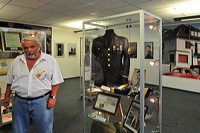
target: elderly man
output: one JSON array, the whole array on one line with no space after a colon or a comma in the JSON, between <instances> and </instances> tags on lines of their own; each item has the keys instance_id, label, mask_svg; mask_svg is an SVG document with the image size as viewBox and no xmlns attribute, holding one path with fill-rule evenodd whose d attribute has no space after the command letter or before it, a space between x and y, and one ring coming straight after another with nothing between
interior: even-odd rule
<instances>
[{"instance_id":1,"label":"elderly man","mask_svg":"<svg viewBox=\"0 0 200 133\"><path fill-rule=\"evenodd\" d=\"M63 81L63 79L57 63L55 59L51 56L40 51L40 42L36 37L28 36L22 39L21 43L24 54L17 57L15 59L12 63L11 67L7 75L7 79L6 80L7 84L5 96L3 104L5 108L8 108L10 101L10 95L11 91L15 91L16 95L14 100L12 114L13 112L13 129L14 133L28 133L30 120L32 118L35 129L37 133L52 133L53 123L53 117L54 107L56 103L56 97L59 86Z\"/></svg>"}]
</instances>

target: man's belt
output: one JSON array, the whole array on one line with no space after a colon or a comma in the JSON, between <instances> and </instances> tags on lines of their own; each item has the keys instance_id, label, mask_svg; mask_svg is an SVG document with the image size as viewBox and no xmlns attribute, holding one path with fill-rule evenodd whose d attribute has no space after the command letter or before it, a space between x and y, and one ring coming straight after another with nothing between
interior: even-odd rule
<instances>
[{"instance_id":1,"label":"man's belt","mask_svg":"<svg viewBox=\"0 0 200 133\"><path fill-rule=\"evenodd\" d=\"M15 94L16 96L22 99L29 100L35 100L43 97L51 93L51 91L48 92L40 96L36 97L27 97L27 98L19 96L20 95Z\"/></svg>"}]
</instances>

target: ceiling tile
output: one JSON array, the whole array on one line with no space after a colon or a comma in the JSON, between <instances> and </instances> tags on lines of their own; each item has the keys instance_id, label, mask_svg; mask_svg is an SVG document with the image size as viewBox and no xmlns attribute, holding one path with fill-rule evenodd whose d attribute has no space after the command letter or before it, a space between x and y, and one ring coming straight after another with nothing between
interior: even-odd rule
<instances>
[{"instance_id":1,"label":"ceiling tile","mask_svg":"<svg viewBox=\"0 0 200 133\"><path fill-rule=\"evenodd\" d=\"M58 16L53 16L38 20L39 21L35 21L35 23L48 24L50 24L59 23L59 22L68 20L73 19L72 17L68 17L61 15L56 15Z\"/></svg>"},{"instance_id":2,"label":"ceiling tile","mask_svg":"<svg viewBox=\"0 0 200 133\"><path fill-rule=\"evenodd\" d=\"M53 4L65 7L69 7L73 9L75 9L82 6L86 5L87 4L79 0L56 0L51 3Z\"/></svg>"},{"instance_id":3,"label":"ceiling tile","mask_svg":"<svg viewBox=\"0 0 200 133\"><path fill-rule=\"evenodd\" d=\"M28 23L33 22L34 22L43 18L44 18L44 17L37 15L30 14L32 15L28 14L27 14L22 16L21 16L16 19L16 21L25 22L30 22ZM46 18L46 17L45 16L45 18Z\"/></svg>"},{"instance_id":4,"label":"ceiling tile","mask_svg":"<svg viewBox=\"0 0 200 133\"><path fill-rule=\"evenodd\" d=\"M44 10L50 13L52 12L55 13L64 15L69 16L74 16L74 15L78 16L78 14L83 14L83 12L79 12L79 11L74 9L68 8L61 6L59 6L51 4L48 4L46 5L40 9L43 10Z\"/></svg>"},{"instance_id":5,"label":"ceiling tile","mask_svg":"<svg viewBox=\"0 0 200 133\"><path fill-rule=\"evenodd\" d=\"M1 15L0 19L3 20L9 20L7 21L11 20L12 21L19 17L21 14L20 14L16 12L9 11L3 10L0 11L0 17ZM8 16L8 14L9 14L9 15Z\"/></svg>"},{"instance_id":6,"label":"ceiling tile","mask_svg":"<svg viewBox=\"0 0 200 133\"><path fill-rule=\"evenodd\" d=\"M10 0L0 0L0 3L4 3L5 4L10 2Z\"/></svg>"},{"instance_id":7,"label":"ceiling tile","mask_svg":"<svg viewBox=\"0 0 200 133\"><path fill-rule=\"evenodd\" d=\"M76 9L80 10L78 11L83 11L89 13L94 13L103 11L106 9L99 7L101 6L99 6L88 4L89 5L85 5Z\"/></svg>"},{"instance_id":8,"label":"ceiling tile","mask_svg":"<svg viewBox=\"0 0 200 133\"><path fill-rule=\"evenodd\" d=\"M131 5L127 5L129 6L118 7L120 8L113 9L113 11L120 13L130 12L133 11L138 10L140 9Z\"/></svg>"},{"instance_id":9,"label":"ceiling tile","mask_svg":"<svg viewBox=\"0 0 200 133\"><path fill-rule=\"evenodd\" d=\"M160 1L156 0L151 0L153 1L148 1L144 3L135 4L135 6L141 9L149 10L154 9L159 9L168 7L170 6L161 0Z\"/></svg>"},{"instance_id":10,"label":"ceiling tile","mask_svg":"<svg viewBox=\"0 0 200 133\"><path fill-rule=\"evenodd\" d=\"M79 0L82 1L86 3L96 3L101 1L103 0Z\"/></svg>"},{"instance_id":11,"label":"ceiling tile","mask_svg":"<svg viewBox=\"0 0 200 133\"><path fill-rule=\"evenodd\" d=\"M24 6L25 7L36 8L40 7L46 4L45 2L42 2L38 0L14 0L10 3L13 5Z\"/></svg>"},{"instance_id":12,"label":"ceiling tile","mask_svg":"<svg viewBox=\"0 0 200 133\"><path fill-rule=\"evenodd\" d=\"M148 1L152 1L150 0L123 0L121 1L127 2L127 3L132 5L140 3L144 3Z\"/></svg>"},{"instance_id":13,"label":"ceiling tile","mask_svg":"<svg viewBox=\"0 0 200 133\"><path fill-rule=\"evenodd\" d=\"M16 13L24 14L33 10L35 10L33 8L20 6L12 5L8 5L5 7L0 11L4 10L9 11Z\"/></svg>"},{"instance_id":14,"label":"ceiling tile","mask_svg":"<svg viewBox=\"0 0 200 133\"><path fill-rule=\"evenodd\" d=\"M114 15L119 14L117 12L110 10L105 10L107 11L100 12L94 15L100 17L105 17Z\"/></svg>"},{"instance_id":15,"label":"ceiling tile","mask_svg":"<svg viewBox=\"0 0 200 133\"><path fill-rule=\"evenodd\" d=\"M5 7L5 3L0 3L0 10L4 5Z\"/></svg>"},{"instance_id":16,"label":"ceiling tile","mask_svg":"<svg viewBox=\"0 0 200 133\"><path fill-rule=\"evenodd\" d=\"M129 5L129 4L120 0L102 0L94 5L107 9L111 9L118 8L122 6L126 6Z\"/></svg>"}]
</instances>

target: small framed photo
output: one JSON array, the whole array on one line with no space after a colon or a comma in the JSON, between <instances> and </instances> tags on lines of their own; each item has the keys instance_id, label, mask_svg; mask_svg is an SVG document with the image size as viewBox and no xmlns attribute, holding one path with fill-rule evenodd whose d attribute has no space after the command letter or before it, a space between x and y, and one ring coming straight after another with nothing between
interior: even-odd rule
<instances>
[{"instance_id":1,"label":"small framed photo","mask_svg":"<svg viewBox=\"0 0 200 133\"><path fill-rule=\"evenodd\" d=\"M55 57L64 57L64 52L65 54L64 47L64 43L56 43L55 46Z\"/></svg>"},{"instance_id":2,"label":"small framed photo","mask_svg":"<svg viewBox=\"0 0 200 133\"><path fill-rule=\"evenodd\" d=\"M7 74L9 69L10 69L11 64L14 59L0 59L0 77L2 75L6 75Z\"/></svg>"},{"instance_id":3,"label":"small framed photo","mask_svg":"<svg viewBox=\"0 0 200 133\"><path fill-rule=\"evenodd\" d=\"M77 52L76 54L77 50L76 52L77 48L76 49L77 45L74 43L68 43L68 53L69 57L71 57L76 56Z\"/></svg>"},{"instance_id":4,"label":"small framed photo","mask_svg":"<svg viewBox=\"0 0 200 133\"><path fill-rule=\"evenodd\" d=\"M116 95L108 93L99 92L96 97L95 101L93 105L93 109L94 109L100 112L115 116L117 116L119 108L119 105L121 101L121 96Z\"/></svg>"},{"instance_id":5,"label":"small framed photo","mask_svg":"<svg viewBox=\"0 0 200 133\"><path fill-rule=\"evenodd\" d=\"M140 127L140 106L139 102L137 102L133 100L132 101L130 105L129 109L123 124L124 126L125 127L134 133L139 133ZM148 108L146 105L144 108L144 118L145 116Z\"/></svg>"},{"instance_id":6,"label":"small framed photo","mask_svg":"<svg viewBox=\"0 0 200 133\"><path fill-rule=\"evenodd\" d=\"M145 59L153 59L153 42L145 42Z\"/></svg>"},{"instance_id":7,"label":"small framed photo","mask_svg":"<svg viewBox=\"0 0 200 133\"><path fill-rule=\"evenodd\" d=\"M137 42L129 42L129 48L130 54L130 58L137 58Z\"/></svg>"},{"instance_id":8,"label":"small framed photo","mask_svg":"<svg viewBox=\"0 0 200 133\"><path fill-rule=\"evenodd\" d=\"M7 123L12 121L12 104L11 102L8 108L5 108L2 104L1 107L1 118L2 124Z\"/></svg>"}]
</instances>

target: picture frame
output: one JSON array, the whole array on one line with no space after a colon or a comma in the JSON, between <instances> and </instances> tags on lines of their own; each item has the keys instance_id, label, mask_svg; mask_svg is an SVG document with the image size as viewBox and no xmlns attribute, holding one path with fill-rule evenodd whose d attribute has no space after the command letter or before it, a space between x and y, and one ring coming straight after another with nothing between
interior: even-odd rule
<instances>
[{"instance_id":1,"label":"picture frame","mask_svg":"<svg viewBox=\"0 0 200 133\"><path fill-rule=\"evenodd\" d=\"M129 85L135 85L139 84L140 78L140 69L138 68L134 68L133 72L132 70L132 75L129 82ZM144 74L144 79L146 79L148 71L149 70L145 69Z\"/></svg>"},{"instance_id":2,"label":"picture frame","mask_svg":"<svg viewBox=\"0 0 200 133\"><path fill-rule=\"evenodd\" d=\"M68 56L71 57L75 57L77 53L77 44L73 43L68 43Z\"/></svg>"},{"instance_id":3,"label":"picture frame","mask_svg":"<svg viewBox=\"0 0 200 133\"><path fill-rule=\"evenodd\" d=\"M153 50L154 52L153 43L154 42L145 42L145 59L153 59L153 54L154 56Z\"/></svg>"},{"instance_id":4,"label":"picture frame","mask_svg":"<svg viewBox=\"0 0 200 133\"><path fill-rule=\"evenodd\" d=\"M7 75L8 71L10 68L11 64L14 59L0 59L0 75Z\"/></svg>"},{"instance_id":5,"label":"picture frame","mask_svg":"<svg viewBox=\"0 0 200 133\"><path fill-rule=\"evenodd\" d=\"M130 105L125 119L123 124L124 126L125 127L134 133L139 133L140 129L140 103L134 100L133 99ZM145 118L148 108L147 106L144 106L144 116Z\"/></svg>"},{"instance_id":6,"label":"picture frame","mask_svg":"<svg viewBox=\"0 0 200 133\"><path fill-rule=\"evenodd\" d=\"M97 93L95 101L93 105L93 109L95 109L97 111L111 115L116 116L117 116L119 109L119 108L121 101L121 96L116 95L108 93L100 92L98 93Z\"/></svg>"},{"instance_id":7,"label":"picture frame","mask_svg":"<svg viewBox=\"0 0 200 133\"><path fill-rule=\"evenodd\" d=\"M65 43L55 43L55 57L65 57L64 44Z\"/></svg>"},{"instance_id":8,"label":"picture frame","mask_svg":"<svg viewBox=\"0 0 200 133\"><path fill-rule=\"evenodd\" d=\"M2 124L7 123L12 121L12 103L11 101L8 108L5 108L2 104L1 107L1 122Z\"/></svg>"},{"instance_id":9,"label":"picture frame","mask_svg":"<svg viewBox=\"0 0 200 133\"><path fill-rule=\"evenodd\" d=\"M137 42L129 42L130 58L137 58Z\"/></svg>"},{"instance_id":10,"label":"picture frame","mask_svg":"<svg viewBox=\"0 0 200 133\"><path fill-rule=\"evenodd\" d=\"M3 51L22 51L21 42L21 32L13 32L7 31L9 32L3 32L2 36L3 40Z\"/></svg>"}]
</instances>

